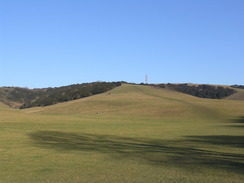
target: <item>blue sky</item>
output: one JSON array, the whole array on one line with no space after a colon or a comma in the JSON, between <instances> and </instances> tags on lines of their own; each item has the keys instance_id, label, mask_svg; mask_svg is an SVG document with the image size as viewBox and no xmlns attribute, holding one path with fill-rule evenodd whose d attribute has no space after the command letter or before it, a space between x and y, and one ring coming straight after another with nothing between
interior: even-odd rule
<instances>
[{"instance_id":1,"label":"blue sky","mask_svg":"<svg viewBox=\"0 0 244 183\"><path fill-rule=\"evenodd\" d=\"M149 75L149 83L189 83L216 84L244 84L244 0L238 0L122 0L12 0L0 0L0 86L15 86L35 88L61 86L78 83L98 81L123 81L139 83L144 82L146 73Z\"/></svg>"}]
</instances>

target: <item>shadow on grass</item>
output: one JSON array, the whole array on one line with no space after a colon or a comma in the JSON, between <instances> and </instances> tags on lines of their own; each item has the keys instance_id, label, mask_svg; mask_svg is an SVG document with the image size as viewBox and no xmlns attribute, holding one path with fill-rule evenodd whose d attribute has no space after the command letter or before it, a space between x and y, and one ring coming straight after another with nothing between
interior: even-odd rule
<instances>
[{"instance_id":1,"label":"shadow on grass","mask_svg":"<svg viewBox=\"0 0 244 183\"><path fill-rule=\"evenodd\" d=\"M244 116L239 117L238 119L234 119L233 122L236 123L243 123L244 125Z\"/></svg>"},{"instance_id":2,"label":"shadow on grass","mask_svg":"<svg viewBox=\"0 0 244 183\"><path fill-rule=\"evenodd\" d=\"M240 128L244 128L244 116L240 116L239 118L233 119L230 121L227 122L230 124L232 125L228 125L225 127L231 127Z\"/></svg>"},{"instance_id":3,"label":"shadow on grass","mask_svg":"<svg viewBox=\"0 0 244 183\"><path fill-rule=\"evenodd\" d=\"M244 148L244 136L235 136L219 135L215 135L213 136L189 136L191 142L200 143L198 144L208 143L206 144L220 145L233 147Z\"/></svg>"},{"instance_id":4,"label":"shadow on grass","mask_svg":"<svg viewBox=\"0 0 244 183\"><path fill-rule=\"evenodd\" d=\"M121 158L132 159L161 166L169 165L170 166L175 166L185 168L198 168L204 166L209 166L216 168L226 169L240 173L243 173L244 167L244 154L219 152L215 151L203 150L194 146L194 143L206 143L222 145L228 145L236 141L242 147L241 142L243 139L243 135L239 138L235 136L211 136L189 137L189 140L182 141L160 140L141 139L133 138L125 138L117 136L88 134L84 133L73 133L54 131L38 131L29 135L35 145L42 148L52 149L60 151L81 151L105 153L116 158Z\"/></svg>"},{"instance_id":5,"label":"shadow on grass","mask_svg":"<svg viewBox=\"0 0 244 183\"><path fill-rule=\"evenodd\" d=\"M229 125L228 127L240 128L244 128L244 125Z\"/></svg>"}]
</instances>

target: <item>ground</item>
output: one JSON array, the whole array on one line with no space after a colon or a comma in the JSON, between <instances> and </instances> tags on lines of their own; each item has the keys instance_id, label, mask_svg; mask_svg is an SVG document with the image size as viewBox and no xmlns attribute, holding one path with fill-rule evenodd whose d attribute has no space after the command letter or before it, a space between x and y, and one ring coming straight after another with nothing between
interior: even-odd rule
<instances>
[{"instance_id":1,"label":"ground","mask_svg":"<svg viewBox=\"0 0 244 183\"><path fill-rule=\"evenodd\" d=\"M202 99L164 89L158 89L146 86L131 85L125 84L106 93L78 100L63 103L56 105L22 110L10 109L3 105L0 106L0 165L0 182L6 183L11 182L43 182L132 182L214 182L244 182L244 101L236 100L224 100Z\"/></svg>"}]
</instances>

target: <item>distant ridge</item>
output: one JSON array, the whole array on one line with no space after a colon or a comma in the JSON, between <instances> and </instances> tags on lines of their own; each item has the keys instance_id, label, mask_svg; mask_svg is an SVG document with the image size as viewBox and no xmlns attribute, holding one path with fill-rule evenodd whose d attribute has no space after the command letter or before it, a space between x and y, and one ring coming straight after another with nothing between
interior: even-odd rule
<instances>
[{"instance_id":1,"label":"distant ridge","mask_svg":"<svg viewBox=\"0 0 244 183\"><path fill-rule=\"evenodd\" d=\"M22 109L27 108L41 106L46 106L73 100L82 98L106 92L125 83L127 83L123 81L118 82L95 82L91 83L75 84L67 86L57 87L53 88L33 89L24 88L16 87L0 87L0 102L1 102L13 108L18 108ZM244 93L241 85L226 86L226 87L211 85L203 85L181 84L146 84L142 83L139 85L144 85L156 87L164 88L180 92L194 96L202 98L222 99L224 98L234 100L244 100Z\"/></svg>"}]
</instances>

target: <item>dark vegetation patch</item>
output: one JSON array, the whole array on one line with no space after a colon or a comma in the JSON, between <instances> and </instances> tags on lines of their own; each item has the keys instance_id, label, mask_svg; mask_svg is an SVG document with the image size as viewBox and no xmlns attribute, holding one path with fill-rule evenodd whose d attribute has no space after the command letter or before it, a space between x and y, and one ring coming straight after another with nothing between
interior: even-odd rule
<instances>
[{"instance_id":1,"label":"dark vegetation patch","mask_svg":"<svg viewBox=\"0 0 244 183\"><path fill-rule=\"evenodd\" d=\"M105 82L94 82L96 83L91 83L79 84L67 86L56 88L51 88L47 89L45 93L44 93L40 96L34 101L27 101L23 106L22 104L21 108L27 108L37 106L46 106L68 101L82 98L98 94L103 93L121 85L121 83L119 82L113 82L109 83Z\"/></svg>"},{"instance_id":2,"label":"dark vegetation patch","mask_svg":"<svg viewBox=\"0 0 244 183\"><path fill-rule=\"evenodd\" d=\"M222 87L220 86L205 85L205 84L196 86L185 84L173 84L167 83L169 84L165 84L151 85L150 86L160 87L161 88L165 88L177 91L188 94L194 96L202 98L221 99L222 99L235 93L236 92L234 89Z\"/></svg>"},{"instance_id":3,"label":"dark vegetation patch","mask_svg":"<svg viewBox=\"0 0 244 183\"><path fill-rule=\"evenodd\" d=\"M231 87L233 88L244 89L244 85L232 85Z\"/></svg>"},{"instance_id":4,"label":"dark vegetation patch","mask_svg":"<svg viewBox=\"0 0 244 183\"><path fill-rule=\"evenodd\" d=\"M38 106L46 106L56 104L62 102L78 99L102 93L110 90L121 85L122 82L93 82L95 83L90 83L78 84L60 87L53 88L39 89L32 89L13 87L4 87L0 88L0 101L12 107L27 108Z\"/></svg>"},{"instance_id":5,"label":"dark vegetation patch","mask_svg":"<svg viewBox=\"0 0 244 183\"><path fill-rule=\"evenodd\" d=\"M37 98L45 93L46 89L34 89L32 90L27 88L13 87L1 87L0 90L0 101L9 106L14 108L18 108L26 102L29 101L35 101Z\"/></svg>"},{"instance_id":6,"label":"dark vegetation patch","mask_svg":"<svg viewBox=\"0 0 244 183\"><path fill-rule=\"evenodd\" d=\"M127 138L110 135L102 135L82 133L78 133L54 131L38 131L28 135L32 140L33 145L43 148L60 151L67 151L94 152L105 153L113 157L124 159L130 159L141 162L145 162L159 166L171 165L184 168L188 167L193 169L203 167L210 166L216 168L237 172L242 174L244 169L244 154L223 152L212 150L205 150L199 147L204 144L220 146L232 146L234 143L238 148L243 148L243 136L190 136L183 140L164 140L156 139L158 140L135 138Z\"/></svg>"}]
</instances>

